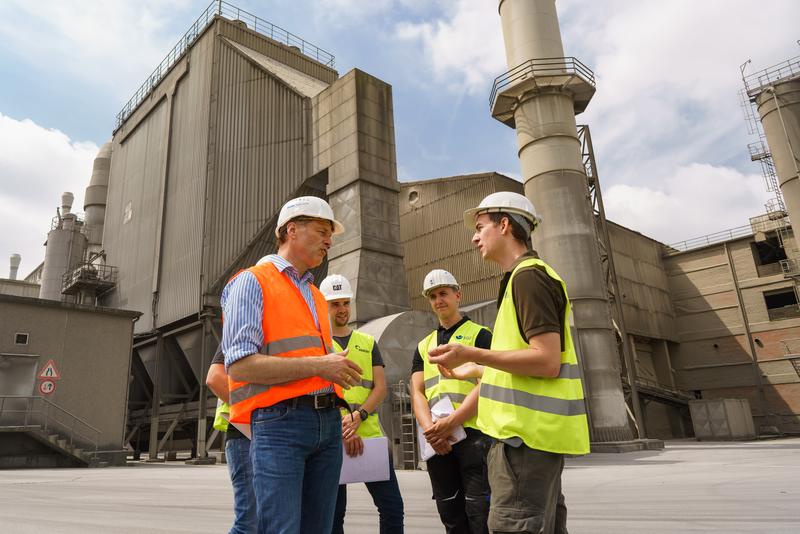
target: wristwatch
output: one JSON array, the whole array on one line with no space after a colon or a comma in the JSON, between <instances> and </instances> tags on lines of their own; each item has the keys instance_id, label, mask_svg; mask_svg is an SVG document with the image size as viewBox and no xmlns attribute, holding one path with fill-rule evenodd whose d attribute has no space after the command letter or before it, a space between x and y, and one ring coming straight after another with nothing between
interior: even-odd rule
<instances>
[{"instance_id":1,"label":"wristwatch","mask_svg":"<svg viewBox=\"0 0 800 534\"><path fill-rule=\"evenodd\" d=\"M358 412L360 415L361 420L364 421L368 418L370 414L364 409L362 408L358 410Z\"/></svg>"}]
</instances>

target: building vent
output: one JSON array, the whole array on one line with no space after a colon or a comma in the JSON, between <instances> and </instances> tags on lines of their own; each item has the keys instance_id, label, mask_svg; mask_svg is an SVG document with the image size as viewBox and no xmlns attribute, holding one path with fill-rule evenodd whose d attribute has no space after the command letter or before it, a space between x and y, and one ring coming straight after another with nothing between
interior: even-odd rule
<instances>
[{"instance_id":1,"label":"building vent","mask_svg":"<svg viewBox=\"0 0 800 534\"><path fill-rule=\"evenodd\" d=\"M27 345L28 343L29 338L29 334L27 333L16 333L15 336L15 344L20 345Z\"/></svg>"}]
</instances>

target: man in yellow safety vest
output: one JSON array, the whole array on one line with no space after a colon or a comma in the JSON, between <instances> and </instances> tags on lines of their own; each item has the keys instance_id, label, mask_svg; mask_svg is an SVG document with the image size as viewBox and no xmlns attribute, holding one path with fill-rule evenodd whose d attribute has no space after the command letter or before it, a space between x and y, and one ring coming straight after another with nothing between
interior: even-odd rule
<instances>
[{"instance_id":1,"label":"man in yellow safety vest","mask_svg":"<svg viewBox=\"0 0 800 534\"><path fill-rule=\"evenodd\" d=\"M442 376L437 366L429 360L429 355L436 346L450 343L489 348L493 336L489 330L460 314L461 291L453 274L437 268L426 275L423 284L423 291L439 321L439 327L419 342L413 357L411 378L413 408L418 424L424 431L424 437L437 454L427 460L427 469L440 518L448 534L482 534L487 532L487 517L489 509L489 488L486 470L486 456L491 440L478 429L476 422L478 395L477 378L454 379ZM454 409L449 415L436 418L432 414L432 409L448 401ZM453 433L462 425L467 438L453 444Z\"/></svg>"},{"instance_id":2,"label":"man in yellow safety vest","mask_svg":"<svg viewBox=\"0 0 800 534\"><path fill-rule=\"evenodd\" d=\"M566 508L560 487L565 455L581 455L589 452L588 425L579 365L570 332L570 306L565 283L553 269L539 258L530 245L530 235L541 221L529 199L517 193L499 192L487 196L476 208L465 211L465 224L475 232L472 240L484 259L499 264L505 273L498 297L498 311L490 351L452 343L430 350L430 361L454 370L451 374L457 377L474 376L482 371L477 424L482 431L496 439L488 458L491 504L488 526L492 532L534 532L566 534ZM466 372L466 362L474 362L473 372Z\"/></svg>"},{"instance_id":3,"label":"man in yellow safety vest","mask_svg":"<svg viewBox=\"0 0 800 534\"><path fill-rule=\"evenodd\" d=\"M351 413L342 412L342 431L345 453L352 457L361 455L364 447L363 439L385 436L376 410L386 396L387 392L383 361L376 341L371 335L351 329L348 325L350 318L350 302L353 296L349 281L343 275L331 274L320 283L320 290L328 302L334 351L341 352L347 349L347 357L362 369L361 381L344 392L344 398L350 407ZM366 486L379 512L379 534L403 534L403 503L394 469L390 461L390 477L388 481L367 482ZM339 485L332 534L342 534L347 500L347 485Z\"/></svg>"}]
</instances>

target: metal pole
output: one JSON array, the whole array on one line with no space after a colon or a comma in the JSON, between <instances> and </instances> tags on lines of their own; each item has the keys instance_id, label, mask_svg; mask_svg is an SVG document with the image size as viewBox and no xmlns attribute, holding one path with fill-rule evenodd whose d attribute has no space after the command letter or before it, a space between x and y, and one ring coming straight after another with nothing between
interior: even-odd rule
<instances>
[{"instance_id":1,"label":"metal pole","mask_svg":"<svg viewBox=\"0 0 800 534\"><path fill-rule=\"evenodd\" d=\"M205 374L208 368L207 354L208 350L207 341L207 331L209 326L210 312L204 309L201 313L201 345L200 370L198 410L197 438L196 445L197 453L195 459L188 460L186 464L196 465L211 464L215 463L215 459L208 457L207 448L207 401L208 391L205 382Z\"/></svg>"},{"instance_id":2,"label":"metal pole","mask_svg":"<svg viewBox=\"0 0 800 534\"><path fill-rule=\"evenodd\" d=\"M151 409L151 419L150 424L148 461L153 462L164 461L158 458L158 438L159 422L160 400L160 384L161 380L160 375L160 361L162 357L163 347L163 337L159 331L156 343L153 387L153 391Z\"/></svg>"}]
</instances>

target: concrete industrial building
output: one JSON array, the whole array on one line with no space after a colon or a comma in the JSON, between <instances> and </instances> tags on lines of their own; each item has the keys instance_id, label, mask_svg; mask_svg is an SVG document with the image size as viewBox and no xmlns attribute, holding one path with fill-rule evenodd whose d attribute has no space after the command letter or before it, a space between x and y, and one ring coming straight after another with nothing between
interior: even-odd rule
<instances>
[{"instance_id":1,"label":"concrete industrial building","mask_svg":"<svg viewBox=\"0 0 800 534\"><path fill-rule=\"evenodd\" d=\"M126 346L113 346L113 373L131 377L117 394L125 407L113 411L124 426L121 438L110 429L108 447L120 442L134 457L171 458L184 450L204 462L209 449L222 449L222 436L209 428L215 402L203 380L221 335L220 292L230 277L275 249L274 227L280 205L296 195L309 194L327 198L346 228L315 275L318 281L329 271L346 275L354 289L352 321L379 339L391 392L382 409L399 467L415 467L414 428L406 387L414 345L436 325L420 292L422 276L434 267L449 269L462 282L468 313L480 322L491 325L500 273L473 250L461 214L491 192L506 190L525 193L542 213L545 223L534 236L534 247L565 277L573 300L594 444L693 435L688 403L696 398L747 398L760 431L800 432L800 363L792 347L800 326L795 279L798 252L787 213L771 211L737 231L670 247L606 220L589 129L575 124L575 114L585 110L595 89L593 73L574 58L564 58L553 0L527 3L505 0L499 2L510 71L497 79L490 100L492 116L517 130L524 184L495 172L405 183L397 182L392 95L390 85L357 69L338 76L332 55L283 29L222 1L213 1L120 112L110 141L100 149L88 184L82 217L73 212L67 195L48 235L45 262L23 281L0 279L0 294L41 297L27 300L2 297L0 314L23 306L28 318L54 313L87 314L99 325L124 318L131 329ZM753 84L747 90L766 118L768 146L781 142L776 125L797 125L798 105L774 110ZM775 152L775 165L787 192L797 181L785 153ZM94 408L83 403L74 416L84 419ZM3 341L11 334L1 321ZM67 381L56 390L67 395Z\"/></svg>"}]
</instances>

